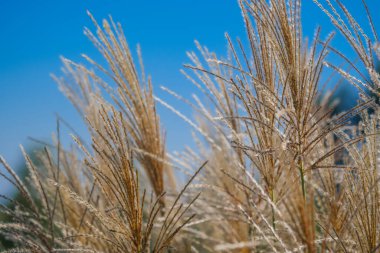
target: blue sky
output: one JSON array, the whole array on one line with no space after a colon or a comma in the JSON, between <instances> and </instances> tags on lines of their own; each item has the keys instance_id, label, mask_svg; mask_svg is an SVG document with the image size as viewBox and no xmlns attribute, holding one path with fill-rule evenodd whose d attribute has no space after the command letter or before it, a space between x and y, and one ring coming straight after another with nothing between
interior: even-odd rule
<instances>
[{"instance_id":1,"label":"blue sky","mask_svg":"<svg viewBox=\"0 0 380 253\"><path fill-rule=\"evenodd\" d=\"M88 8L98 20L112 13L113 19L121 22L131 48L134 49L137 43L141 45L147 74L151 74L157 92L160 85L165 85L181 94L190 94L194 89L179 71L183 64L189 62L184 52L195 50L194 39L198 40L212 50L220 54L225 53L226 43L223 33L228 32L232 38L240 37L245 38L244 27L237 1L233 0L165 0L159 1L137 0L33 0L0 1L0 153L14 166L18 164L21 158L18 144L28 146L32 143L27 140L28 136L48 141L55 130L55 112L59 114L82 134L85 135L85 131L76 112L60 92L49 75L53 73L59 76L60 66L59 55L75 60L80 60L80 54L85 53L95 58L99 56L93 46L83 34L83 26L94 28L85 12ZM191 145L191 135L187 125L170 112L160 107L159 109L164 127L167 131L167 137L169 150L180 150L186 145ZM305 36L313 36L315 25L319 24L323 26L323 34L327 34L333 29L326 17L310 0L304 0L303 12ZM355 14L360 1L356 0L349 5ZM177 103L171 98L166 96L161 92L157 93L171 103ZM176 105L188 115L192 113L184 106ZM64 139L68 139L68 130L62 134ZM365 23L365 18L362 14L359 19ZM340 43L339 37L334 44Z\"/></svg>"}]
</instances>

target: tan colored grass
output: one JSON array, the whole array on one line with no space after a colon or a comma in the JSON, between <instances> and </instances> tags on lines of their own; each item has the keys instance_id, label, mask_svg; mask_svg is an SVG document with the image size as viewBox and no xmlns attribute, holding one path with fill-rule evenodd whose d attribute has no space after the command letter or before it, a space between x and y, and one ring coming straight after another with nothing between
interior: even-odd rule
<instances>
[{"instance_id":1,"label":"tan colored grass","mask_svg":"<svg viewBox=\"0 0 380 253\"><path fill-rule=\"evenodd\" d=\"M379 166L379 120L378 97L379 75L375 70L375 63L379 53L376 27L364 2L363 8L368 19L371 36L366 34L340 1L315 1L352 47L359 59L357 63L330 46L333 34L321 41L318 28L313 39L307 40L302 36L301 0L240 0L240 4L248 40L235 42L226 34L228 49L227 58L220 57L198 44L199 53L187 53L191 61L183 72L203 95L190 100L164 87L168 93L193 108L196 116L194 120L154 95L152 82L145 76L142 64L140 73L135 65L121 27L110 20L99 25L92 16L96 29L95 34L86 28L86 33L103 56L105 64L101 65L83 56L97 71L90 70L84 65L63 58L65 78L56 78L60 88L81 114L91 136L90 144L73 135L75 147L70 150L61 146L59 119L56 138L38 154L39 162L34 161L24 152L29 173L27 182L21 181L2 157L0 161L6 171L0 175L12 183L22 195L24 203L1 196L14 206L0 206L0 212L13 219L9 222L0 223L0 233L16 243L12 252L295 252L376 252L380 249ZM156 101L187 122L194 130L195 149L186 148L182 153L168 153L156 108ZM357 87L361 98L357 105L348 111L334 116L329 105L331 95L321 88L327 66ZM176 188L181 183L173 175L173 169L179 169L188 180L179 192ZM338 55L349 69L329 63L329 55ZM350 125L350 119L358 114L361 120L358 125Z\"/></svg>"}]
</instances>

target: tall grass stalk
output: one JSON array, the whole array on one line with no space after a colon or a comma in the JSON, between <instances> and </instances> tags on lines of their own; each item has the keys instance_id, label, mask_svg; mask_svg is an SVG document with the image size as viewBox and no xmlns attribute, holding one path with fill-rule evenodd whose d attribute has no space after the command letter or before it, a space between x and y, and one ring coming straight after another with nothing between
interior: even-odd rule
<instances>
[{"instance_id":1,"label":"tall grass stalk","mask_svg":"<svg viewBox=\"0 0 380 253\"><path fill-rule=\"evenodd\" d=\"M0 232L3 239L11 242L12 248L0 248L5 252L259 252L377 252L380 247L379 127L380 123L379 97L380 75L375 68L380 56L379 42L375 22L366 3L362 1L363 12L368 18L368 25L359 24L341 0L314 0L315 4L325 13L353 51L355 56L345 55L331 45L335 32L321 39L321 28L317 28L313 39L303 37L301 0L239 0L247 39L234 41L226 34L227 54L221 57L196 42L198 52L187 52L190 61L182 72L201 94L190 99L166 87L160 89L193 109L194 117L185 114L155 94L157 88L144 72L140 48L137 53L140 65L136 66L121 26L110 18L99 23L90 13L96 31L85 28L85 33L96 47L103 58L102 64L83 54L84 63L77 63L62 57L63 76L54 78L61 90L81 115L91 137L88 143L74 133L71 148L62 146L60 128L69 124L58 118L56 136L37 153L38 161L34 161L27 152L23 151L28 169L28 178L22 181L1 156L0 163L5 170L0 175L20 192L21 200L0 195L6 204L0 205ZM156 107L158 103L191 126L196 148L185 148L182 152L168 153L164 132ZM350 110L335 115L330 105L333 95L324 88L325 78L330 71L355 86L360 98ZM342 59L340 65L330 62L331 57ZM331 87L340 82L328 77ZM185 182L175 175L174 170L181 172ZM360 119L358 124L350 123L354 116Z\"/></svg>"}]
</instances>

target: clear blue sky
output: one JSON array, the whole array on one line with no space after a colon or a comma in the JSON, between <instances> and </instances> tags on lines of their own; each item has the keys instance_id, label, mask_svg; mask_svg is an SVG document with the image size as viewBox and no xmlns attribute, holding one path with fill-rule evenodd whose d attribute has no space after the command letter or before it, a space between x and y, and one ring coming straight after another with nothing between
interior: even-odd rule
<instances>
[{"instance_id":1,"label":"clear blue sky","mask_svg":"<svg viewBox=\"0 0 380 253\"><path fill-rule=\"evenodd\" d=\"M58 113L75 127L79 132L84 134L84 129L75 110L59 91L49 74L54 73L59 75L60 55L76 60L80 59L80 53L98 56L95 49L83 34L83 26L94 28L85 12L88 8L98 20L112 13L113 19L121 22L132 50L138 42L141 46L147 73L151 74L157 91L160 85L165 85L182 94L190 95L193 88L179 72L183 64L188 62L185 51L195 50L194 39L198 40L212 50L222 55L226 48L224 32L229 32L232 38L245 38L244 27L237 1L233 0L164 0L160 1L134 0L22 0L0 1L0 153L14 166L20 159L19 144L30 145L27 136L48 140L55 129L55 118L54 113ZM164 127L167 131L169 150L180 150L186 145L191 145L191 136L188 126L170 112L160 107ZM303 9L305 36L312 36L316 25L323 25L325 35L333 29L326 17L310 0L305 0ZM355 12L360 1L354 0L349 7ZM172 103L176 101L158 91L158 95ZM192 113L184 106L176 105L180 109L188 115ZM63 138L68 139L66 131ZM362 14L361 21L366 21Z\"/></svg>"}]
</instances>

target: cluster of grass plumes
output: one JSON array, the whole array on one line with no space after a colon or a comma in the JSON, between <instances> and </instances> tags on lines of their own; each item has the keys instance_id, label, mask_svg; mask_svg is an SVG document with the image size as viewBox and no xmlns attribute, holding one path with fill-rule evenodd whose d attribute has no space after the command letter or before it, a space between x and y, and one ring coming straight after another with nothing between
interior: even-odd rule
<instances>
[{"instance_id":1,"label":"cluster of grass plumes","mask_svg":"<svg viewBox=\"0 0 380 253\"><path fill-rule=\"evenodd\" d=\"M220 58L197 43L202 59L194 53L188 53L192 62L183 73L203 94L201 99L194 95L194 103L163 86L165 91L192 107L198 117L193 121L153 94L153 86L140 63L141 75L137 70L120 26L105 19L101 27L94 19L96 34L85 31L105 59L105 66L96 63L87 56L83 56L97 71L91 70L84 65L63 58L65 78L56 78L60 88L81 114L91 136L90 144L73 135L75 149L67 150L60 143L59 122L54 145L47 145L38 155L40 163L36 164L24 153L29 170L29 178L24 183L1 157L0 162L8 173L1 175L16 187L24 199L23 203L1 196L13 206L1 205L0 210L10 220L0 224L0 233L15 246L6 252L299 252L377 252L380 248L379 122L380 112L378 102L380 78L374 65L380 57L380 51L375 25L364 2L363 6L369 21L371 35L366 34L340 0L315 1L350 45L359 60L352 60L330 45L333 33L322 41L319 28L310 42L302 36L301 0L240 0L240 4L249 43L233 42L227 34L228 58ZM195 150L188 148L182 153L167 154L155 102L173 111L194 129ZM331 95L323 89L325 73L332 70L354 85L360 94L358 104L349 111L333 115L334 108L329 108ZM172 170L179 169L189 180L180 188ZM330 54L340 57L349 68L334 65L327 60ZM349 123L353 116L360 117L359 125Z\"/></svg>"}]
</instances>

